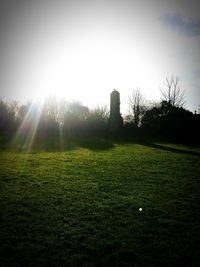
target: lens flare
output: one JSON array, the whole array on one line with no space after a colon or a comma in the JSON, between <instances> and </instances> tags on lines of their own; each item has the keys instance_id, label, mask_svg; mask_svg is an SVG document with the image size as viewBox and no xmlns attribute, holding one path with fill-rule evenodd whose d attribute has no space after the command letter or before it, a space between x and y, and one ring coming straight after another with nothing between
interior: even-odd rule
<instances>
[{"instance_id":1,"label":"lens flare","mask_svg":"<svg viewBox=\"0 0 200 267\"><path fill-rule=\"evenodd\" d=\"M11 144L12 147L19 149L25 150L28 152L30 151L34 142L34 140L38 126L42 109L42 105L38 103L34 102L30 105L30 106L28 111L25 116L20 126L15 135Z\"/></svg>"}]
</instances>

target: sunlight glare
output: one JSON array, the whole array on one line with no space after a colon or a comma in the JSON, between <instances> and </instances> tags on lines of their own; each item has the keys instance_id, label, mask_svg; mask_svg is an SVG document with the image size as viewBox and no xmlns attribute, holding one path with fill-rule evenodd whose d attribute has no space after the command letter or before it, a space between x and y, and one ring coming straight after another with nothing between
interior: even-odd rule
<instances>
[{"instance_id":1,"label":"sunlight glare","mask_svg":"<svg viewBox=\"0 0 200 267\"><path fill-rule=\"evenodd\" d=\"M58 98L63 98L67 100L77 100L90 107L101 105L109 104L109 96L111 91L115 88L120 91L122 95L132 90L138 87L148 90L149 86L157 79L157 70L153 62L152 57L140 42L135 40L133 48L131 41L130 43L124 40L121 40L115 36L111 37L104 34L88 38L81 36L70 43L66 38L61 45L60 41L56 41L49 47L45 53L40 53L36 56L40 59L35 61L34 69L37 69L37 76L33 85L33 89L40 99L44 99L50 95L54 95ZM153 84L154 88L157 85Z\"/></svg>"},{"instance_id":2,"label":"sunlight glare","mask_svg":"<svg viewBox=\"0 0 200 267\"><path fill-rule=\"evenodd\" d=\"M28 152L30 152L31 149L34 142L34 140L39 122L42 109L42 105L37 103L35 103L33 102L30 106L16 134L15 135L11 144L12 147L16 147L20 149L24 149Z\"/></svg>"}]
</instances>

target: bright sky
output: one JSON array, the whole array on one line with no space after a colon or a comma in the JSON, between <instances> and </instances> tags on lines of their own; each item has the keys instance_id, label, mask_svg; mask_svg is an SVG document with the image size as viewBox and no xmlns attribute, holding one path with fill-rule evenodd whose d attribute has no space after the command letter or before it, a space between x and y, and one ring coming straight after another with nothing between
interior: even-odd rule
<instances>
[{"instance_id":1,"label":"bright sky","mask_svg":"<svg viewBox=\"0 0 200 267\"><path fill-rule=\"evenodd\" d=\"M0 0L0 97L4 99L13 99L24 101L36 98L42 98L48 95L56 95L63 98L80 100L83 104L92 107L98 105L109 105L109 95L114 88L121 93L121 104L122 114L127 111L127 98L133 89L140 88L148 100L161 100L160 90L164 85L165 79L173 74L179 76L181 87L186 91L187 103L186 108L194 110L199 108L200 102L200 5L199 1L175 0L103 0L99 1L91 0L46 0Z\"/></svg>"}]
</instances>

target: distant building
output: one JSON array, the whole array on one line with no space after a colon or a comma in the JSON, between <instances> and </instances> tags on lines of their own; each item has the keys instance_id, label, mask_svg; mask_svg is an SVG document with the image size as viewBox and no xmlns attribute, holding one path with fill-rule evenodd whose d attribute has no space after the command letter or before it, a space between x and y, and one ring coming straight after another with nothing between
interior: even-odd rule
<instances>
[{"instance_id":1,"label":"distant building","mask_svg":"<svg viewBox=\"0 0 200 267\"><path fill-rule=\"evenodd\" d=\"M110 99L110 113L109 124L109 128L110 132L115 133L119 132L122 129L123 125L123 121L122 117L120 113L120 95L118 91L114 90L111 92Z\"/></svg>"}]
</instances>

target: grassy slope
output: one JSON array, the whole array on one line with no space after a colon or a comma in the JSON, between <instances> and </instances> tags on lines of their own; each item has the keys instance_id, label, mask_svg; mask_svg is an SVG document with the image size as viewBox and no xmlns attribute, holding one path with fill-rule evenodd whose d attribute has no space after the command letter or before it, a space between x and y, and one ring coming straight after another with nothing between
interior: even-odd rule
<instances>
[{"instance_id":1,"label":"grassy slope","mask_svg":"<svg viewBox=\"0 0 200 267\"><path fill-rule=\"evenodd\" d=\"M127 145L117 145L113 148L103 151L94 151L84 148L63 152L48 152L28 153L0 152L0 253L1 266L136 266L199 266L199 262L197 246L200 240L199 212L200 196L200 171L199 156L167 151L157 148L133 144ZM143 211L138 211L141 206Z\"/></svg>"}]
</instances>

